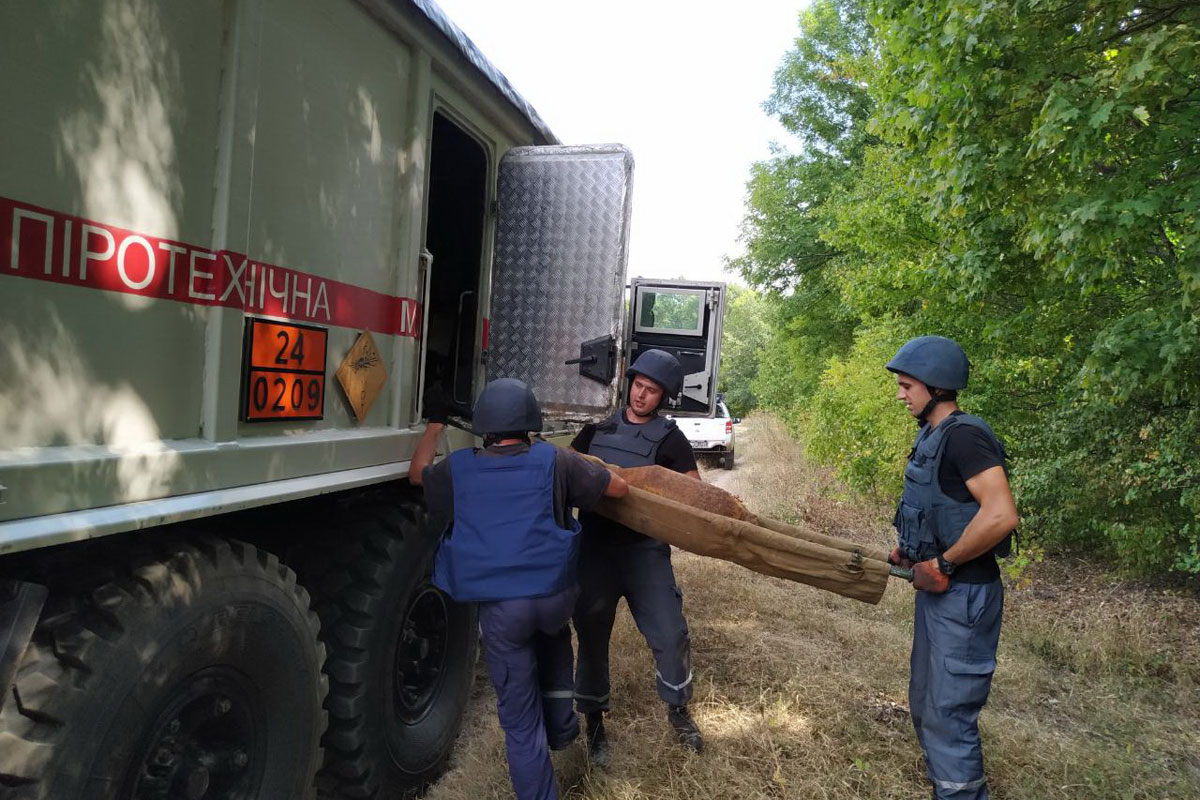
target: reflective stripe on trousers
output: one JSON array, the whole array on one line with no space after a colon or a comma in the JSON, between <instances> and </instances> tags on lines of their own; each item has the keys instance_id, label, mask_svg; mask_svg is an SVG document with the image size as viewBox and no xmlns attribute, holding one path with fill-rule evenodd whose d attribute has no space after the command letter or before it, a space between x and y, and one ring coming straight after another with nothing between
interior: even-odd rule
<instances>
[{"instance_id":1,"label":"reflective stripe on trousers","mask_svg":"<svg viewBox=\"0 0 1200 800\"><path fill-rule=\"evenodd\" d=\"M569 621L578 589L573 588L544 598L520 598L479 604L481 637L489 674L496 691L500 723L504 730L510 777L518 800L557 800L557 791L548 749L565 746L579 734L579 725L573 706L572 648Z\"/></svg>"},{"instance_id":2,"label":"reflective stripe on trousers","mask_svg":"<svg viewBox=\"0 0 1200 800\"><path fill-rule=\"evenodd\" d=\"M656 686L659 697L669 705L687 705L693 694L689 633L682 609L682 592L676 584L671 564L669 547L658 542L622 547L612 547L599 544L585 533L579 564L580 595L573 618L578 639L578 660L575 684L575 695L579 711L586 713L609 709L609 642L619 600L624 595L637 626L653 652L656 663Z\"/></svg>"},{"instance_id":3,"label":"reflective stripe on trousers","mask_svg":"<svg viewBox=\"0 0 1200 800\"><path fill-rule=\"evenodd\" d=\"M916 593L909 699L913 724L925 756L928 776L934 787L934 797L944 800L985 800L988 796L977 718L989 695L1002 619L1003 587L1000 579L984 585L953 582L945 594Z\"/></svg>"}]
</instances>

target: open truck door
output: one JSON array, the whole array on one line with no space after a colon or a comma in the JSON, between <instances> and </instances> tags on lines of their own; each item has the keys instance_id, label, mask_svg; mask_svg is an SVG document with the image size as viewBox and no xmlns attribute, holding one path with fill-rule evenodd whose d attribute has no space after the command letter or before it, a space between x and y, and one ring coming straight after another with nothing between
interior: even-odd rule
<instances>
[{"instance_id":1,"label":"open truck door","mask_svg":"<svg viewBox=\"0 0 1200 800\"><path fill-rule=\"evenodd\" d=\"M626 352L630 363L645 349L660 349L675 355L682 365L685 375L682 394L678 400L671 402L666 410L674 416L712 416L716 408L725 295L724 283L634 278L630 285L630 314Z\"/></svg>"},{"instance_id":2,"label":"open truck door","mask_svg":"<svg viewBox=\"0 0 1200 800\"><path fill-rule=\"evenodd\" d=\"M548 418L567 421L596 421L615 408L631 203L632 154L622 145L550 146L512 148L502 159L499 172L498 211L490 299L490 326L486 363L487 380L508 376L525 381L535 392Z\"/></svg>"}]
</instances>

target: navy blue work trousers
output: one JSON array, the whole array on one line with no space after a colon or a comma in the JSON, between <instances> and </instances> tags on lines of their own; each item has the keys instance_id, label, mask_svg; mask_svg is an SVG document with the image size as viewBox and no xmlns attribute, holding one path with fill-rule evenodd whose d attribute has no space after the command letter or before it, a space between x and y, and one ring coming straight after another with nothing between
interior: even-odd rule
<instances>
[{"instance_id":1,"label":"navy blue work trousers","mask_svg":"<svg viewBox=\"0 0 1200 800\"><path fill-rule=\"evenodd\" d=\"M689 633L682 609L682 592L676 583L671 563L669 545L648 539L635 543L605 544L599 531L590 536L585 532L581 548L578 575L580 594L573 619L578 639L578 660L575 679L575 697L578 710L584 714L609 709L610 699L609 644L617 606L621 597L625 597L635 622L653 652L656 663L656 686L660 699L671 705L687 705L693 693Z\"/></svg>"},{"instance_id":2,"label":"navy blue work trousers","mask_svg":"<svg viewBox=\"0 0 1200 800\"><path fill-rule=\"evenodd\" d=\"M569 622L578 589L573 588L551 596L536 598L522 598L479 603L479 616L482 642L490 678L497 693L499 721L505 733L506 749L510 775L518 800L557 800L558 796L548 749L563 748L578 736L579 724L573 706L572 675L573 657Z\"/></svg>"},{"instance_id":3,"label":"navy blue work trousers","mask_svg":"<svg viewBox=\"0 0 1200 800\"><path fill-rule=\"evenodd\" d=\"M979 713L987 700L995 667L1003 604L1003 586L999 579L983 584L952 582L948 591L940 595L917 590L909 694L912 721L925 757L928 776L938 800L987 800L988 796L978 724Z\"/></svg>"}]
</instances>

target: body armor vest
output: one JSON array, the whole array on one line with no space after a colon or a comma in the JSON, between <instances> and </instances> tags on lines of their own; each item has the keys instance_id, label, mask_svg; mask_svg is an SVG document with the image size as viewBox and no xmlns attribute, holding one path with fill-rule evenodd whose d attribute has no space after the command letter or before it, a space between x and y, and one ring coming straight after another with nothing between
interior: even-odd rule
<instances>
[{"instance_id":1,"label":"body armor vest","mask_svg":"<svg viewBox=\"0 0 1200 800\"><path fill-rule=\"evenodd\" d=\"M554 512L555 446L536 441L527 452L502 456L487 455L468 448L449 455L454 501L453 521L435 556L433 583L458 602L477 602L552 595L568 588L575 583L579 524L569 516L570 529L559 528Z\"/></svg>"},{"instance_id":2,"label":"body armor vest","mask_svg":"<svg viewBox=\"0 0 1200 800\"><path fill-rule=\"evenodd\" d=\"M905 556L915 561L923 561L936 557L956 542L981 506L973 500L962 502L948 496L941 489L939 475L947 434L959 425L970 425L984 431L1005 463L1005 450L987 423L978 417L966 414L951 414L934 429L927 424L922 426L909 456L904 474L904 490L897 509L894 523L899 535L899 546ZM991 551L1001 557L1007 556L1011 550L1011 534Z\"/></svg>"},{"instance_id":3,"label":"body armor vest","mask_svg":"<svg viewBox=\"0 0 1200 800\"><path fill-rule=\"evenodd\" d=\"M597 426L588 453L619 467L649 466L656 463L657 454L662 442L676 425L675 421L658 415L642 425L627 422L623 409Z\"/></svg>"}]
</instances>

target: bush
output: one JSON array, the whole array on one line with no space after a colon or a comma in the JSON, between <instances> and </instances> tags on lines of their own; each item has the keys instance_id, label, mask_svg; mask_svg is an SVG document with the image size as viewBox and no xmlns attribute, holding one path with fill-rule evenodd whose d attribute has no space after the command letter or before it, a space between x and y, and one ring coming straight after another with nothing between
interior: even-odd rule
<instances>
[{"instance_id":1,"label":"bush","mask_svg":"<svg viewBox=\"0 0 1200 800\"><path fill-rule=\"evenodd\" d=\"M831 360L807 409L801 429L809 453L822 462L833 465L842 479L859 491L892 494L901 490L903 464L916 432L912 418L897 400L894 376L883 367L907 336L896 324L882 324L875 327L861 329L848 356Z\"/></svg>"}]
</instances>

